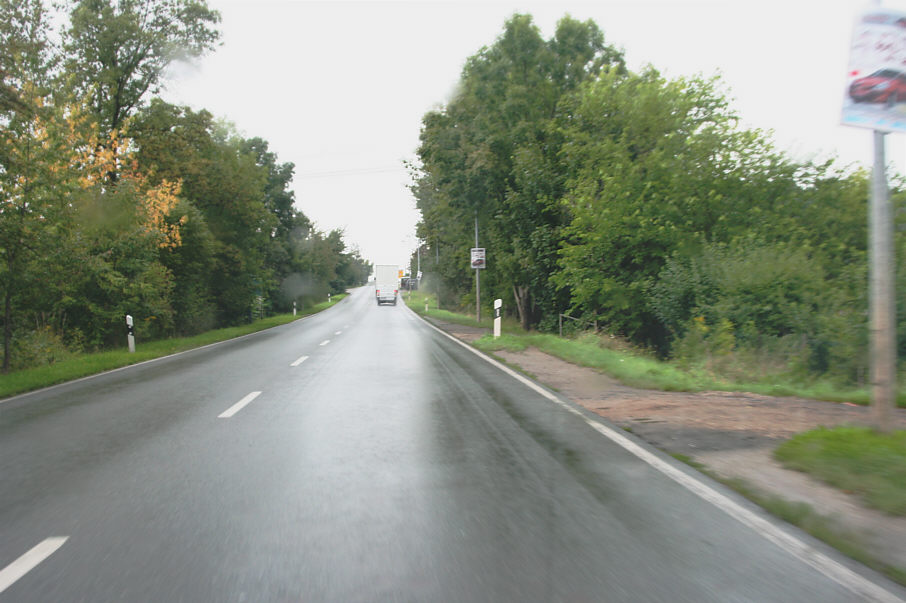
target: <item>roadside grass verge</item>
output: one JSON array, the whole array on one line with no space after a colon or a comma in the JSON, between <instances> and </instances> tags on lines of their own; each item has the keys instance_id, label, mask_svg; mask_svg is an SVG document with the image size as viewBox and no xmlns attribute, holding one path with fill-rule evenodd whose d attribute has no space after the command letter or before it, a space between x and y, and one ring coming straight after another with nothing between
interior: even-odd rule
<instances>
[{"instance_id":1,"label":"roadside grass verge","mask_svg":"<svg viewBox=\"0 0 906 603\"><path fill-rule=\"evenodd\" d=\"M886 563L871 553L860 537L839 527L839 522L832 517L822 515L807 503L789 501L779 497L766 494L741 478L723 478L686 455L672 454L674 458L689 465L713 479L725 485L761 507L774 516L790 524L795 526L847 556L885 575L892 580L906 586L906 569Z\"/></svg>"},{"instance_id":2,"label":"roadside grass verge","mask_svg":"<svg viewBox=\"0 0 906 603\"><path fill-rule=\"evenodd\" d=\"M578 365L590 367L600 370L629 386L650 389L659 389L667 391L698 391L717 388L719 383L703 375L685 372L673 366L653 359L601 347L594 336L571 340L548 334L529 333L516 335L503 335L496 340L491 336L485 336L475 341L474 345L483 351L490 352L497 350L521 351L529 347L534 347L544 352Z\"/></svg>"},{"instance_id":3,"label":"roadside grass verge","mask_svg":"<svg viewBox=\"0 0 906 603\"><path fill-rule=\"evenodd\" d=\"M409 292L405 292L401 295L409 307L419 315L426 316L447 322L468 326L491 329L493 328L493 314L492 310L483 311L480 323L474 316L449 311L437 308L436 296L419 291L412 291L410 297ZM503 328L510 330L521 329L519 322L511 318L502 318ZM429 303L426 310L426 301Z\"/></svg>"},{"instance_id":4,"label":"roadside grass verge","mask_svg":"<svg viewBox=\"0 0 906 603\"><path fill-rule=\"evenodd\" d=\"M517 320L505 319L503 323L504 334L495 340L490 334L477 340L472 344L488 354L498 350L521 351L531 346L572 363L597 369L629 386L650 389L691 392L710 391L747 392L780 397L797 397L843 403L866 405L871 401L866 388L844 388L826 380L815 379L809 382L798 382L782 375L774 375L760 379L729 379L700 367L682 368L677 364L658 360L637 350L629 349L624 346L609 346L605 337L586 334L573 338L523 331ZM409 307L421 315L448 322L476 327L492 328L492 318L486 317L479 324L473 316L438 309L435 297L415 290L409 299L408 292L404 297ZM897 396L898 407L906 408L906 390Z\"/></svg>"},{"instance_id":5,"label":"roadside grass verge","mask_svg":"<svg viewBox=\"0 0 906 603\"><path fill-rule=\"evenodd\" d=\"M832 429L820 428L795 435L776 449L774 455L785 467L805 472L843 491L856 494L868 505L891 515L906 516L906 431L897 431L890 433L879 433L864 427L837 427Z\"/></svg>"},{"instance_id":6,"label":"roadside grass verge","mask_svg":"<svg viewBox=\"0 0 906 603\"><path fill-rule=\"evenodd\" d=\"M50 365L26 369L0 376L0 399L103 372L242 336L285 324L324 310L340 301L346 294L333 296L330 303L325 301L300 311L297 316L283 314L261 319L249 324L213 330L191 337L167 339L147 342L136 341L136 353L130 353L125 349L79 354L67 359Z\"/></svg>"}]
</instances>

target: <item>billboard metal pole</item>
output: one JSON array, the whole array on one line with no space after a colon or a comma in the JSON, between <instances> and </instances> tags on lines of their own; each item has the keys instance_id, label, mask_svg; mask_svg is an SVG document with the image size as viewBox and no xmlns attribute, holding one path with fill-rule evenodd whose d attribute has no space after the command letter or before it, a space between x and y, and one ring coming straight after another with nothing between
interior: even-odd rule
<instances>
[{"instance_id":1,"label":"billboard metal pole","mask_svg":"<svg viewBox=\"0 0 906 603\"><path fill-rule=\"evenodd\" d=\"M892 249L893 227L886 175L885 156L885 132L874 130L874 152L869 219L870 257L870 324L872 412L872 421L876 430L885 431L890 430L890 418L896 395L896 345L895 326L894 261Z\"/></svg>"},{"instance_id":2,"label":"billboard metal pole","mask_svg":"<svg viewBox=\"0 0 906 603\"><path fill-rule=\"evenodd\" d=\"M480 309L480 271L477 267L475 271L476 285L476 320L480 323L481 316ZM476 209L475 214L475 247L478 248L479 241L478 238L478 213Z\"/></svg>"},{"instance_id":3,"label":"billboard metal pole","mask_svg":"<svg viewBox=\"0 0 906 603\"><path fill-rule=\"evenodd\" d=\"M906 20L906 13L881 7L881 0L874 0L873 6L859 13L854 23L842 117L842 124L873 129L873 168L870 188L868 245L869 251L869 313L871 412L873 426L880 431L889 431L896 395L896 309L892 214L886 173L885 134L889 132L906 132L906 115L899 95L889 82L886 87L879 84L872 78L883 78L899 72L906 61L906 30L901 26Z\"/></svg>"}]
</instances>

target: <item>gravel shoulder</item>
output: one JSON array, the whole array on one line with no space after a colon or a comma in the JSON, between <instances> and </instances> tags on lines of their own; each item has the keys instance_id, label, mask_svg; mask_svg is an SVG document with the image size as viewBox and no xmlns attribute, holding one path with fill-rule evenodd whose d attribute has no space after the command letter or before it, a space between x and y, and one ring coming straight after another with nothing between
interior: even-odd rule
<instances>
[{"instance_id":1,"label":"gravel shoulder","mask_svg":"<svg viewBox=\"0 0 906 603\"><path fill-rule=\"evenodd\" d=\"M630 388L593 369L578 366L531 348L521 352L497 351L496 356L532 375L539 381L580 405L667 452L686 455L721 477L741 480L765 494L789 501L806 503L823 516L830 517L841 532L851 534L862 547L887 564L906 569L906 518L893 517L866 507L859 498L826 485L803 473L786 469L773 459L772 452L779 443L797 433L821 426L869 424L868 407L796 398L778 398L748 393L723 392L679 393ZM432 323L465 341L472 341L488 331L431 319ZM906 429L906 410L897 409L894 418L896 429Z\"/></svg>"}]
</instances>

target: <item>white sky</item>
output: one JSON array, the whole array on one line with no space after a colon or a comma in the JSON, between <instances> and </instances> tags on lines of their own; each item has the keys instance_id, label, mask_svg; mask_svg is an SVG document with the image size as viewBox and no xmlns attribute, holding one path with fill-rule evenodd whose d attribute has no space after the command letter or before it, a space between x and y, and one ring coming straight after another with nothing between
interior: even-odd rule
<instances>
[{"instance_id":1,"label":"white sky","mask_svg":"<svg viewBox=\"0 0 906 603\"><path fill-rule=\"evenodd\" d=\"M676 0L523 2L502 0L468 1L270 1L208 0L222 15L223 46L194 66L176 69L163 97L232 121L245 136L265 138L281 162L294 162L297 206L324 231L343 227L347 244L359 247L364 257L376 263L405 264L416 245L413 229L418 217L403 160L415 158L422 115L447 99L458 80L465 59L496 40L506 19L516 12L532 14L545 39L552 37L556 21L567 13L580 20L593 19L603 31L607 42L623 49L632 70L650 63L668 77L721 74L736 108L748 126L773 131L777 145L799 159L838 157L842 164L871 164L871 132L839 125L853 17L867 3L853 0ZM894 171L906 173L903 135L889 135L888 159ZM904 1L883 5L904 10Z\"/></svg>"}]
</instances>

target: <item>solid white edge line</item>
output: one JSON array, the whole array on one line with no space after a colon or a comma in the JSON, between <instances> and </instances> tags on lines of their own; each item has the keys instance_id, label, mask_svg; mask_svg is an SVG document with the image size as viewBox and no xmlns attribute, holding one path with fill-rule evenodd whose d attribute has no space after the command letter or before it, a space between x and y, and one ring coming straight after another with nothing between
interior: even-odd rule
<instances>
[{"instance_id":1,"label":"solid white edge line","mask_svg":"<svg viewBox=\"0 0 906 603\"><path fill-rule=\"evenodd\" d=\"M778 526L739 504L696 478L678 469L622 434L601 423L590 419L581 412L528 378L483 353L479 350L447 333L426 320L421 319L424 324L481 358L569 412L579 417L588 425L609 439L701 498L711 503L792 555L858 596L885 603L904 603L903 599L879 585L829 557L820 551Z\"/></svg>"},{"instance_id":2,"label":"solid white edge line","mask_svg":"<svg viewBox=\"0 0 906 603\"><path fill-rule=\"evenodd\" d=\"M330 343L330 340L328 339L323 341L318 345L320 346L324 346Z\"/></svg>"},{"instance_id":3,"label":"solid white edge line","mask_svg":"<svg viewBox=\"0 0 906 603\"><path fill-rule=\"evenodd\" d=\"M309 358L309 356L302 356L299 358L290 365L291 367L295 367L300 365L301 364Z\"/></svg>"},{"instance_id":4,"label":"solid white edge line","mask_svg":"<svg viewBox=\"0 0 906 603\"><path fill-rule=\"evenodd\" d=\"M219 415L218 418L230 418L238 412L261 394L261 391L253 391L241 400Z\"/></svg>"},{"instance_id":5,"label":"solid white edge line","mask_svg":"<svg viewBox=\"0 0 906 603\"><path fill-rule=\"evenodd\" d=\"M0 594L51 555L57 550L67 541L69 537L50 537L38 544L0 571Z\"/></svg>"}]
</instances>

